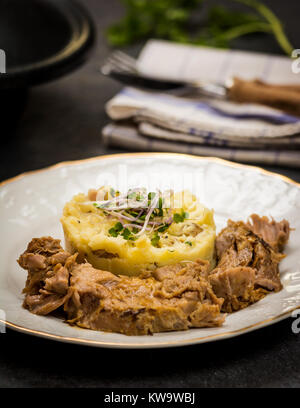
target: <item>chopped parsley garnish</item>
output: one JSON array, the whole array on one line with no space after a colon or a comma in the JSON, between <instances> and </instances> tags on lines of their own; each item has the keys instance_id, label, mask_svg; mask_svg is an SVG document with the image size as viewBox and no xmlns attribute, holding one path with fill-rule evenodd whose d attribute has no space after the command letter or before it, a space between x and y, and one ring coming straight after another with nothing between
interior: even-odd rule
<instances>
[{"instance_id":1,"label":"chopped parsley garnish","mask_svg":"<svg viewBox=\"0 0 300 408\"><path fill-rule=\"evenodd\" d=\"M109 229L109 233L112 237L116 237L120 234L113 228L110 228L112 229Z\"/></svg>"},{"instance_id":2,"label":"chopped parsley garnish","mask_svg":"<svg viewBox=\"0 0 300 408\"><path fill-rule=\"evenodd\" d=\"M124 228L124 229L121 234L124 239L127 240L135 240L136 238L128 228Z\"/></svg>"},{"instance_id":3,"label":"chopped parsley garnish","mask_svg":"<svg viewBox=\"0 0 300 408\"><path fill-rule=\"evenodd\" d=\"M128 228L124 228L121 222L117 222L114 226L115 227L110 228L109 231L108 231L111 236L116 237L120 235L126 240L135 240L136 238ZM136 233L138 230L137 228L134 229Z\"/></svg>"},{"instance_id":4,"label":"chopped parsley garnish","mask_svg":"<svg viewBox=\"0 0 300 408\"><path fill-rule=\"evenodd\" d=\"M185 245L186 243L187 245L192 246L192 242L190 241L185 241Z\"/></svg>"},{"instance_id":5,"label":"chopped parsley garnish","mask_svg":"<svg viewBox=\"0 0 300 408\"><path fill-rule=\"evenodd\" d=\"M114 227L118 232L122 230L123 228L123 226L121 222L117 222Z\"/></svg>"},{"instance_id":6,"label":"chopped parsley garnish","mask_svg":"<svg viewBox=\"0 0 300 408\"><path fill-rule=\"evenodd\" d=\"M117 237L124 227L123 226L121 222L117 222L114 226L115 227L110 228L109 231L108 231L111 236L116 237Z\"/></svg>"},{"instance_id":7,"label":"chopped parsley garnish","mask_svg":"<svg viewBox=\"0 0 300 408\"><path fill-rule=\"evenodd\" d=\"M159 227L157 231L160 232L164 232L169 228L170 224L166 224L162 225L161 227Z\"/></svg>"},{"instance_id":8,"label":"chopped parsley garnish","mask_svg":"<svg viewBox=\"0 0 300 408\"><path fill-rule=\"evenodd\" d=\"M159 237L158 232L155 232L151 240L151 242L152 246L157 247L158 247L160 239L160 235Z\"/></svg>"},{"instance_id":9,"label":"chopped parsley garnish","mask_svg":"<svg viewBox=\"0 0 300 408\"><path fill-rule=\"evenodd\" d=\"M173 217L174 222L177 223L183 222L187 217L188 219L189 214L188 213L183 211L182 209L180 215L179 213L175 213Z\"/></svg>"}]
</instances>

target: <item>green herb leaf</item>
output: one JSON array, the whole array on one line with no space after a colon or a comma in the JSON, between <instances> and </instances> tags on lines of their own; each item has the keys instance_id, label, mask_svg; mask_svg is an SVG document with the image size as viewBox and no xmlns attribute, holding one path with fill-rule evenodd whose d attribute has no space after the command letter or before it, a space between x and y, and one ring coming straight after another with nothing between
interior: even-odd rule
<instances>
[{"instance_id":1,"label":"green herb leaf","mask_svg":"<svg viewBox=\"0 0 300 408\"><path fill-rule=\"evenodd\" d=\"M207 5L208 13L203 7L203 15L199 13L203 0L123 0L126 10L126 16L107 30L107 38L110 44L118 47L152 38L160 38L183 43L191 43L224 48L231 46L231 41L246 34L259 32L272 34L284 52L290 55L294 47L290 43L285 32L281 21L263 1L255 0L234 0L223 2L227 7ZM232 2L241 3L245 11L236 11L229 8L226 3L230 6ZM251 12L246 11L249 7ZM202 26L198 30L197 26Z\"/></svg>"},{"instance_id":2,"label":"green herb leaf","mask_svg":"<svg viewBox=\"0 0 300 408\"><path fill-rule=\"evenodd\" d=\"M122 231L123 227L122 223L118 222L113 226L115 227L110 228L109 231L108 231L111 236L116 237L119 235L120 231Z\"/></svg>"},{"instance_id":3,"label":"green herb leaf","mask_svg":"<svg viewBox=\"0 0 300 408\"><path fill-rule=\"evenodd\" d=\"M111 236L113 237L117 237L119 234L114 228L110 228L112 229L108 229L110 230L108 231Z\"/></svg>"},{"instance_id":4,"label":"green herb leaf","mask_svg":"<svg viewBox=\"0 0 300 408\"><path fill-rule=\"evenodd\" d=\"M186 243L187 245L192 246L192 242L190 241L185 241L185 245Z\"/></svg>"},{"instance_id":5,"label":"green herb leaf","mask_svg":"<svg viewBox=\"0 0 300 408\"><path fill-rule=\"evenodd\" d=\"M180 214L176 213L175 213L173 217L175 223L178 223L183 221L183 220Z\"/></svg>"},{"instance_id":6,"label":"green herb leaf","mask_svg":"<svg viewBox=\"0 0 300 408\"><path fill-rule=\"evenodd\" d=\"M188 213L183 211L182 209L180 215L179 213L175 213L173 217L174 222L177 223L183 222L187 217L188 219L189 214Z\"/></svg>"},{"instance_id":7,"label":"green herb leaf","mask_svg":"<svg viewBox=\"0 0 300 408\"><path fill-rule=\"evenodd\" d=\"M124 239L127 240L136 240L136 237L133 236L131 231L127 228L125 228L122 232L121 234Z\"/></svg>"},{"instance_id":8,"label":"green herb leaf","mask_svg":"<svg viewBox=\"0 0 300 408\"><path fill-rule=\"evenodd\" d=\"M157 231L160 232L164 232L169 228L170 224L164 224L160 227L159 227Z\"/></svg>"},{"instance_id":9,"label":"green herb leaf","mask_svg":"<svg viewBox=\"0 0 300 408\"><path fill-rule=\"evenodd\" d=\"M157 247L158 247L160 239L160 237L157 232L155 232L151 240L151 242L152 246Z\"/></svg>"},{"instance_id":10,"label":"green herb leaf","mask_svg":"<svg viewBox=\"0 0 300 408\"><path fill-rule=\"evenodd\" d=\"M118 232L122 230L123 228L123 226L121 222L117 222L114 227Z\"/></svg>"}]
</instances>

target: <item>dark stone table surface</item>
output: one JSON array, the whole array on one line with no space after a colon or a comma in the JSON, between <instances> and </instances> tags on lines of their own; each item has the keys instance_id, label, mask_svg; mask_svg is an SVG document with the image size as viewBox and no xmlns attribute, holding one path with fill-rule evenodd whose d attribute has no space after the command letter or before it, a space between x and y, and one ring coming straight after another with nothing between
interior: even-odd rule
<instances>
[{"instance_id":1,"label":"dark stone table surface","mask_svg":"<svg viewBox=\"0 0 300 408\"><path fill-rule=\"evenodd\" d=\"M6 334L0 334L0 387L131 387L300 387L300 334L293 334L291 328L292 318L268 327L233 339L195 346L169 349L136 351L100 349L61 343L29 336L8 330ZM18 94L13 99L14 113L3 114L3 103L7 109L9 95L2 96L1 107L1 181L23 172L40 168L62 161L80 159L98 155L122 152L106 148L101 142L101 129L107 121L103 106L120 88L119 84L102 77L98 72L98 67L110 51L103 34L107 26L122 16L123 10L118 0L86 0L82 1L89 9L97 27L97 45L89 61L75 72L63 78ZM300 4L299 0L267 0L285 24L295 48L300 48L299 27ZM280 49L271 37L255 35L235 41L234 47L265 52L280 53ZM265 167L266 169L280 173L300 182L300 170ZM127 50L135 55L140 46L133 46Z\"/></svg>"}]
</instances>

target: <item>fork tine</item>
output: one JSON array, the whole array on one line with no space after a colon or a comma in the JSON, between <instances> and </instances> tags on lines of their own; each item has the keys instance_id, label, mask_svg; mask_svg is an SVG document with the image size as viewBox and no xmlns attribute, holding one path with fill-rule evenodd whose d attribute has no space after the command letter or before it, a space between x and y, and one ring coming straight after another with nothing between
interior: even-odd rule
<instances>
[{"instance_id":1,"label":"fork tine","mask_svg":"<svg viewBox=\"0 0 300 408\"><path fill-rule=\"evenodd\" d=\"M115 73L120 74L131 75L137 75L137 72L127 67L125 67L121 66L119 62L115 61L114 59L110 59L108 58L105 62L100 68L100 70L102 74L107 76L111 76Z\"/></svg>"},{"instance_id":2,"label":"fork tine","mask_svg":"<svg viewBox=\"0 0 300 408\"><path fill-rule=\"evenodd\" d=\"M125 68L118 63L118 62L113 59L109 58L107 58L104 63L100 68L100 71L105 75L110 75L112 71L117 72L133 72L126 67Z\"/></svg>"},{"instance_id":3,"label":"fork tine","mask_svg":"<svg viewBox=\"0 0 300 408\"><path fill-rule=\"evenodd\" d=\"M123 52L119 50L118 50L114 52L114 55L116 55L125 62L125 61L130 65L136 67L137 61L136 59Z\"/></svg>"},{"instance_id":4,"label":"fork tine","mask_svg":"<svg viewBox=\"0 0 300 408\"><path fill-rule=\"evenodd\" d=\"M100 69L99 69L102 74L108 76L110 76L112 71L113 71L112 66L108 63L106 62L102 65L101 65Z\"/></svg>"},{"instance_id":5,"label":"fork tine","mask_svg":"<svg viewBox=\"0 0 300 408\"><path fill-rule=\"evenodd\" d=\"M138 72L136 64L136 60L123 52L117 50L112 53L108 56L100 70L104 75L110 75L112 71L120 73L133 74L138 74Z\"/></svg>"},{"instance_id":6,"label":"fork tine","mask_svg":"<svg viewBox=\"0 0 300 408\"><path fill-rule=\"evenodd\" d=\"M137 71L119 61L111 57L108 57L107 60L107 64L108 64L115 70L120 71L124 71L134 73Z\"/></svg>"},{"instance_id":7,"label":"fork tine","mask_svg":"<svg viewBox=\"0 0 300 408\"><path fill-rule=\"evenodd\" d=\"M108 59L113 60L119 64L125 69L137 72L137 70L136 61L132 58L128 56L120 51L116 51L109 56Z\"/></svg>"}]
</instances>

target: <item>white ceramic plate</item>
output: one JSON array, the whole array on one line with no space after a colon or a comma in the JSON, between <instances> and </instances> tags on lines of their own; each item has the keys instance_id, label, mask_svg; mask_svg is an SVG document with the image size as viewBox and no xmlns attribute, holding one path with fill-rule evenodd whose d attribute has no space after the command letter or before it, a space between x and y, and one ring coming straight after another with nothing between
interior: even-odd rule
<instances>
[{"instance_id":1,"label":"white ceramic plate","mask_svg":"<svg viewBox=\"0 0 300 408\"><path fill-rule=\"evenodd\" d=\"M300 244L300 185L282 176L270 173L258 168L240 165L214 158L205 158L174 154L139 153L107 156L74 162L62 163L44 170L28 173L2 183L0 189L1 254L0 261L0 319L5 320L8 327L27 333L57 340L94 346L122 348L154 348L186 345L228 338L266 326L289 316L294 309L300 308L300 262L299 258ZM215 210L215 219L218 231L225 226L228 218L245 220L253 212L263 215L271 215L277 220L284 218L289 220L293 229L286 251L287 256L280 265L282 280L284 288L281 292L269 295L257 303L241 311L227 316L225 323L222 327L214 328L194 329L186 331L162 333L151 336L129 336L113 333L99 332L72 327L57 318L50 316L36 316L21 307L23 298L21 293L26 277L26 272L19 267L16 260L25 249L31 238L49 235L59 238L63 237L59 220L65 202L75 194L103 184L110 184L122 188L127 179L129 187L141 185L150 188L158 186L162 189L169 186L181 191L182 187L192 189L204 204Z\"/></svg>"}]
</instances>

